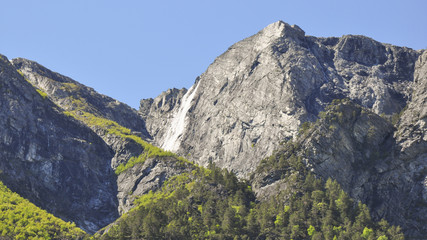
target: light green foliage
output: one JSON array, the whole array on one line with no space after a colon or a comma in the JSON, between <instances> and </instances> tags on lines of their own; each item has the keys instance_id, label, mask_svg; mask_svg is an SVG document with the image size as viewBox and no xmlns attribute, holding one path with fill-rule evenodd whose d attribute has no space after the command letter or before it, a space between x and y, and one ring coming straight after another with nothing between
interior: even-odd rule
<instances>
[{"instance_id":1,"label":"light green foliage","mask_svg":"<svg viewBox=\"0 0 427 240\"><path fill-rule=\"evenodd\" d=\"M373 237L374 233L372 232L375 232L371 229L367 227L365 227L361 236L362 238L367 239L371 239Z\"/></svg>"},{"instance_id":2,"label":"light green foliage","mask_svg":"<svg viewBox=\"0 0 427 240\"><path fill-rule=\"evenodd\" d=\"M97 110L87 103L86 99L80 97L78 91L81 87L76 84L72 83L63 83L61 89L70 92L71 96L69 98L71 105L67 108L71 110L64 112L65 115L73 117L90 127L98 130L100 129L104 130L106 134L109 134L133 141L140 145L143 150L140 155L131 157L127 162L120 165L115 169L115 173L118 175L130 168L139 163L144 163L146 159L156 157L169 157L173 158L182 164L195 165L186 159L168 151L165 151L146 142L138 136L132 134L131 130L120 125L116 122L105 118L97 114Z\"/></svg>"},{"instance_id":3,"label":"light green foliage","mask_svg":"<svg viewBox=\"0 0 427 240\"><path fill-rule=\"evenodd\" d=\"M36 90L40 95L41 96L44 98L42 99L46 99L47 95L46 93L39 89L36 89Z\"/></svg>"},{"instance_id":4,"label":"light green foliage","mask_svg":"<svg viewBox=\"0 0 427 240\"><path fill-rule=\"evenodd\" d=\"M22 70L21 72L18 68L16 71L23 77L24 77L24 74L22 72Z\"/></svg>"},{"instance_id":5,"label":"light green foliage","mask_svg":"<svg viewBox=\"0 0 427 240\"><path fill-rule=\"evenodd\" d=\"M45 92L38 88L26 78L25 77L23 73L19 69L15 70L29 83L34 87L39 95L42 96L43 99L46 99L48 96Z\"/></svg>"},{"instance_id":6,"label":"light green foliage","mask_svg":"<svg viewBox=\"0 0 427 240\"><path fill-rule=\"evenodd\" d=\"M310 237L313 236L314 232L315 234L315 229L311 224L310 226L307 230L307 232Z\"/></svg>"},{"instance_id":7,"label":"light green foliage","mask_svg":"<svg viewBox=\"0 0 427 240\"><path fill-rule=\"evenodd\" d=\"M372 139L375 135L376 131L376 129L373 125L369 125L371 126L369 127L367 135L368 139Z\"/></svg>"},{"instance_id":8,"label":"light green foliage","mask_svg":"<svg viewBox=\"0 0 427 240\"><path fill-rule=\"evenodd\" d=\"M71 239L82 238L85 234L85 232L76 227L74 223L69 223L57 218L43 210L37 207L32 203L9 190L1 181L0 184L0 238L4 237L16 239Z\"/></svg>"},{"instance_id":9,"label":"light green foliage","mask_svg":"<svg viewBox=\"0 0 427 240\"><path fill-rule=\"evenodd\" d=\"M73 83L62 83L62 85L61 89L71 92L77 91L81 89L80 88L77 84Z\"/></svg>"},{"instance_id":10,"label":"light green foliage","mask_svg":"<svg viewBox=\"0 0 427 240\"><path fill-rule=\"evenodd\" d=\"M131 157L126 164L121 164L116 168L115 173L118 175L123 172L132 167L138 163L143 163L146 159L154 157L172 157L184 164L194 165L183 157L179 157L175 154L169 151L165 151L148 143L143 140L138 136L132 134L130 129L126 128L111 120L106 119L84 111L78 110L65 112L66 115L70 115L83 122L87 125L91 127L97 127L105 130L107 134L111 134L127 139L132 140L137 143L143 148L143 152L138 156ZM84 101L77 99L72 101L78 109L82 109L85 105Z\"/></svg>"}]
</instances>

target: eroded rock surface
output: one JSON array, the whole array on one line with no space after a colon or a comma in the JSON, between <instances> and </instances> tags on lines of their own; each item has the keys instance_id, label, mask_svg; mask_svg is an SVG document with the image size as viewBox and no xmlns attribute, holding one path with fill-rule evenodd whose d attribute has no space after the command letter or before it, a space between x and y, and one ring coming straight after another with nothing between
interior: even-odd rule
<instances>
[{"instance_id":1,"label":"eroded rock surface","mask_svg":"<svg viewBox=\"0 0 427 240\"><path fill-rule=\"evenodd\" d=\"M368 205L372 212L374 219L379 220L383 217L395 225L399 225L404 229L406 236L420 239L427 234L427 229L424 223L427 221L427 200L426 196L427 188L425 183L427 166L426 142L413 136L394 138L401 130L396 129L389 121L366 109L354 104L347 100L328 109L316 123L312 124L308 130L300 131L299 135L288 143L283 151L283 155L293 155L301 158L307 167L318 176L324 179L332 178L338 181L346 192L356 199ZM290 188L288 182L283 178L293 173L285 169L265 167L253 175L252 182L259 199L265 199L276 195L278 190ZM412 143L409 151L402 148L402 142L408 142ZM425 133L425 129L416 129L413 134L421 132ZM410 114L411 108L409 107L404 114ZM409 105L413 104L412 100Z\"/></svg>"},{"instance_id":2,"label":"eroded rock surface","mask_svg":"<svg viewBox=\"0 0 427 240\"><path fill-rule=\"evenodd\" d=\"M212 160L219 166L235 171L240 177L245 177L256 168L260 160L271 154L282 140L296 135L299 124L306 121L314 121L320 111L334 99L348 98L378 114L392 115L401 111L411 96L415 63L420 53L411 49L384 44L363 36L346 35L340 38L318 38L305 35L304 31L297 26L279 21L268 26L258 33L233 45L213 62L211 66L196 81L192 89L196 89L194 93L189 91L184 95L176 90L169 90L153 100L142 100L140 110L143 114L156 145L166 147L203 165ZM184 122L182 130L177 129L177 122ZM183 108L183 98L190 106ZM165 134L166 130L177 134Z\"/></svg>"},{"instance_id":3,"label":"eroded rock surface","mask_svg":"<svg viewBox=\"0 0 427 240\"><path fill-rule=\"evenodd\" d=\"M118 217L117 207L118 203L116 198L117 190L115 175L109 163L114 154L101 138L88 128L72 118L67 116L41 92L37 92L35 88L19 74L6 57L0 55L0 118L1 126L0 133L0 180L13 190L42 208L67 221L73 221L87 232L93 232L113 221Z\"/></svg>"}]
</instances>

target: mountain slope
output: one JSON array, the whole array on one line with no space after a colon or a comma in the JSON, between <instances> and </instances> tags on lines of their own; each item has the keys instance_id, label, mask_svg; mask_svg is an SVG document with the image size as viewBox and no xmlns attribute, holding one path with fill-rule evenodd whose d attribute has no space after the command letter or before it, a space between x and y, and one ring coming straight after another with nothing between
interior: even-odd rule
<instances>
[{"instance_id":1,"label":"mountain slope","mask_svg":"<svg viewBox=\"0 0 427 240\"><path fill-rule=\"evenodd\" d=\"M427 220L427 203L426 198L427 188L425 184L427 164L426 148L419 145L417 158L408 158L393 136L396 130L392 124L374 113L355 104L348 100L335 101L326 111L321 113L321 117L317 122L310 125L305 124L298 137L286 143L280 151L286 157L281 159L277 157L264 160L254 174L252 182L259 199L275 196L277 189L287 188L288 184L286 180L290 173L283 161L287 158L297 158L304 162L314 174L324 179L331 178L336 179L350 196L367 204L373 213L373 218L377 220L384 218L392 223L402 227L408 237L421 238L426 234L427 230L424 224Z\"/></svg>"},{"instance_id":2,"label":"mountain slope","mask_svg":"<svg viewBox=\"0 0 427 240\"><path fill-rule=\"evenodd\" d=\"M75 239L82 238L85 234L82 230L77 228L74 223L65 222L42 210L10 190L0 182L0 238L5 239L9 238L18 239Z\"/></svg>"},{"instance_id":3,"label":"mountain slope","mask_svg":"<svg viewBox=\"0 0 427 240\"><path fill-rule=\"evenodd\" d=\"M74 118L91 129L95 133L108 145L113 156L110 160L111 167L117 175L116 181L117 195L114 199L118 201L117 210L119 214L123 214L132 208L134 199L151 191L155 191L161 187L164 181L173 176L193 170L194 165L170 152L166 152L149 144L150 137L146 130L144 121L135 110L126 105L99 93L67 77L54 72L33 61L19 58L11 60L13 64L22 75L36 87L46 93L47 97L64 110L67 116ZM98 230L100 226L89 231Z\"/></svg>"},{"instance_id":4,"label":"mountain slope","mask_svg":"<svg viewBox=\"0 0 427 240\"><path fill-rule=\"evenodd\" d=\"M268 26L258 33L233 45L212 64L196 81L192 88L179 94L175 91L167 91L155 99L142 100L140 110L145 119L155 143L205 166L211 162L237 173L239 177L248 178L257 168L260 162L276 150L281 148L280 144L288 141L297 145L285 151L285 159L298 156L304 159L304 163L319 177L336 179L353 198L366 204L372 209L374 218L378 220L384 217L394 224L401 225L408 236L418 238L426 235L427 185L426 128L426 51L384 44L363 36L346 35L340 38L319 38L308 36L297 26L292 26L280 21ZM264 172L258 169L253 182L259 199L267 199L288 185L281 180L288 172L266 167ZM297 132L300 126L310 130L308 135ZM276 158L272 164L280 166L280 158ZM341 102L334 99L348 99Z\"/></svg>"},{"instance_id":5,"label":"mountain slope","mask_svg":"<svg viewBox=\"0 0 427 240\"><path fill-rule=\"evenodd\" d=\"M184 95L175 91L166 92L153 100L142 100L140 110L146 121L157 145L186 156L204 166L211 160L220 166L237 172L239 177L247 177L250 172L254 171L260 159L270 155L282 140L296 135L298 126L305 121L314 121L319 113L334 99L348 98L379 114L391 115L401 111L411 97L415 63L420 53L411 49L379 43L367 37L350 35L339 38L319 38L307 36L298 26L292 26L280 21L268 26L258 33L235 44L215 60L209 68L196 81L192 88Z\"/></svg>"},{"instance_id":6,"label":"mountain slope","mask_svg":"<svg viewBox=\"0 0 427 240\"><path fill-rule=\"evenodd\" d=\"M102 238L248 238L322 238L345 237L402 239L398 228L389 226L382 218L402 227L409 238L423 238L427 233L427 130L427 52L384 44L363 36L344 36L340 38L318 38L308 36L298 27L280 21L270 25L258 33L232 46L201 75L190 89L170 89L154 99L141 100L140 112L25 58L9 61L2 55L0 61L0 123L4 126L0 131L0 179L5 185L42 208L67 221L74 222L90 234L118 219L99 233L107 233ZM359 201L369 206L376 224ZM203 169L175 153L210 168ZM254 192L246 181L238 181L237 177L250 180Z\"/></svg>"},{"instance_id":7,"label":"mountain slope","mask_svg":"<svg viewBox=\"0 0 427 240\"><path fill-rule=\"evenodd\" d=\"M21 76L5 56L0 56L0 122L2 126L0 130L0 169L2 173L0 179L7 187L44 209L67 221L73 221L86 231L93 231L111 222L118 216L116 194L117 190L114 171L110 168L110 160L114 155L102 139L87 127L74 119L67 116L53 103L49 100L44 92L35 88Z\"/></svg>"},{"instance_id":8,"label":"mountain slope","mask_svg":"<svg viewBox=\"0 0 427 240\"><path fill-rule=\"evenodd\" d=\"M239 181L234 174L223 169L210 165L208 169L199 168L187 174L183 174L170 179L160 191L142 196L137 201L137 206L108 227L96 234L94 238L107 239L334 239L404 239L399 227L390 226L385 220L378 222L372 221L367 207L361 203L357 204L345 194L336 181L329 180L325 183L316 178L303 167L302 162L294 161L288 161L289 167L297 170L285 182L293 187L292 191L277 191L273 197L267 201L259 202L255 201L254 194L247 182Z\"/></svg>"},{"instance_id":9,"label":"mountain slope","mask_svg":"<svg viewBox=\"0 0 427 240\"><path fill-rule=\"evenodd\" d=\"M150 137L145 127L144 121L140 118L135 110L123 103L104 95L98 93L93 89L86 86L70 78L52 71L33 61L21 58L16 58L10 62L33 84L44 91L57 105L61 106L64 110L69 111L77 110L83 107L85 111L116 122L122 126L130 129L135 132L139 132L143 139L149 139Z\"/></svg>"}]
</instances>

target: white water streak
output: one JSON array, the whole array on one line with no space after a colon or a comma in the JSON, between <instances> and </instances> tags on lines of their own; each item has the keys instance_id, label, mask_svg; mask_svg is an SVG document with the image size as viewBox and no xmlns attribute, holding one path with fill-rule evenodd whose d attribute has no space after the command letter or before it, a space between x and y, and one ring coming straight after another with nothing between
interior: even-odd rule
<instances>
[{"instance_id":1,"label":"white water streak","mask_svg":"<svg viewBox=\"0 0 427 240\"><path fill-rule=\"evenodd\" d=\"M196 86L192 86L183 97L181 104L178 110L174 115L169 128L166 133L162 147L164 150L171 151L178 151L181 141L181 137L184 131L186 123L187 116L186 116L191 106L191 103L194 97L196 92L199 85L199 81Z\"/></svg>"}]
</instances>

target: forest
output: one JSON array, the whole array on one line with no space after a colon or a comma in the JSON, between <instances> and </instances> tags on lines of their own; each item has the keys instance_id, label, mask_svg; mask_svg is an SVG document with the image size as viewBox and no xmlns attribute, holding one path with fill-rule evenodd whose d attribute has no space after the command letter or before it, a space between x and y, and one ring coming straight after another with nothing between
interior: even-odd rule
<instances>
[{"instance_id":1,"label":"forest","mask_svg":"<svg viewBox=\"0 0 427 240\"><path fill-rule=\"evenodd\" d=\"M161 190L154 193L147 194L136 200L137 206L119 219L102 234L97 234L94 238L107 239L376 239L405 239L399 227L391 226L387 221L383 220L376 222L372 220L367 206L359 202L355 202L344 192L336 181L329 179L325 182L305 170L287 179L296 191L288 192L284 191L268 200L260 202L256 200L255 195L247 181L239 181L233 173L210 164L208 168L195 170L190 174L179 175L168 181Z\"/></svg>"}]
</instances>

